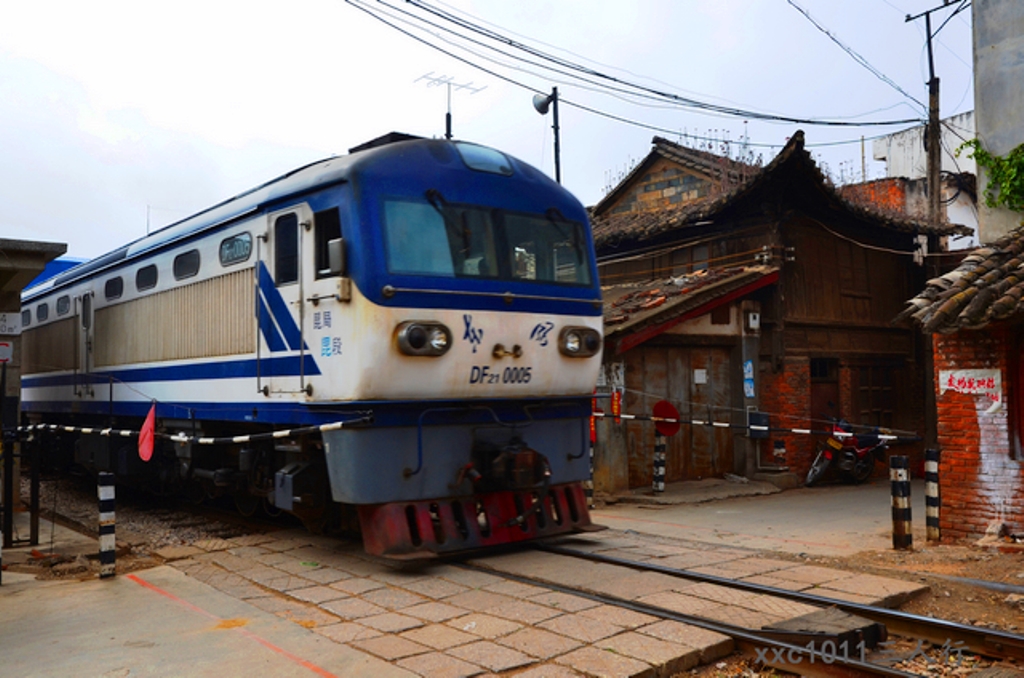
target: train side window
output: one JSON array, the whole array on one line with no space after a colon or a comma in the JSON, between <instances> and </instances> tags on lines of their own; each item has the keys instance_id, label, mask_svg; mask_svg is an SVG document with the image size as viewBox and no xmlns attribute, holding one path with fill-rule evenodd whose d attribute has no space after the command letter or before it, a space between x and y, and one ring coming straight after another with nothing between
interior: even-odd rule
<instances>
[{"instance_id":1,"label":"train side window","mask_svg":"<svg viewBox=\"0 0 1024 678\"><path fill-rule=\"evenodd\" d=\"M335 239L341 238L341 231L340 216L338 208L331 208L314 214L315 231L315 254L316 278L322 278L331 276L331 269L328 248L328 242Z\"/></svg>"},{"instance_id":2,"label":"train side window","mask_svg":"<svg viewBox=\"0 0 1024 678\"><path fill-rule=\"evenodd\" d=\"M298 257L299 227L297 214L289 213L275 219L274 240L275 282L278 286L291 283L298 282Z\"/></svg>"},{"instance_id":3,"label":"train side window","mask_svg":"<svg viewBox=\"0 0 1024 678\"><path fill-rule=\"evenodd\" d=\"M119 275L118 277L112 278L106 281L104 289L105 297L106 300L112 300L122 297L124 284L122 279Z\"/></svg>"},{"instance_id":4,"label":"train side window","mask_svg":"<svg viewBox=\"0 0 1024 678\"><path fill-rule=\"evenodd\" d=\"M36 316L38 321L42 322L48 319L48 303L42 303L37 306L36 311Z\"/></svg>"},{"instance_id":5,"label":"train side window","mask_svg":"<svg viewBox=\"0 0 1024 678\"><path fill-rule=\"evenodd\" d=\"M158 273L156 265L152 264L139 269L136 274L136 290L142 291L154 288L156 286L158 278Z\"/></svg>"},{"instance_id":6,"label":"train side window","mask_svg":"<svg viewBox=\"0 0 1024 678\"><path fill-rule=\"evenodd\" d=\"M23 327L28 327L31 323L31 309L27 309L22 311L21 318Z\"/></svg>"},{"instance_id":7,"label":"train side window","mask_svg":"<svg viewBox=\"0 0 1024 678\"><path fill-rule=\"evenodd\" d=\"M200 264L200 254L198 249L194 249L175 256L173 264L173 274L176 280L180 280L195 276L199 272Z\"/></svg>"},{"instance_id":8,"label":"train side window","mask_svg":"<svg viewBox=\"0 0 1024 678\"><path fill-rule=\"evenodd\" d=\"M56 304L56 311L58 316L66 315L70 310L71 304L69 295L65 295L58 298Z\"/></svg>"},{"instance_id":9,"label":"train side window","mask_svg":"<svg viewBox=\"0 0 1024 678\"><path fill-rule=\"evenodd\" d=\"M228 266L248 260L252 250L252 235L248 232L244 232L228 237L221 241L219 252L219 258L222 266Z\"/></svg>"}]
</instances>

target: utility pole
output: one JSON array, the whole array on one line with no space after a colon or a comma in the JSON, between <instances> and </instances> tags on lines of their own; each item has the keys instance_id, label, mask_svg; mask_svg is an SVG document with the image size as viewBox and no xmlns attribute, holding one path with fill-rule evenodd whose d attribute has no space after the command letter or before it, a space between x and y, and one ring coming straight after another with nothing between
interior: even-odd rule
<instances>
[{"instance_id":1,"label":"utility pole","mask_svg":"<svg viewBox=\"0 0 1024 678\"><path fill-rule=\"evenodd\" d=\"M947 21L971 4L966 0L944 0L942 5L914 16L906 15L906 23L924 17L925 21L929 70L929 116L925 134L925 140L927 155L927 172L929 220L933 224L941 221L941 142L939 86L939 79L935 74L932 43L931 13L954 6L956 10L945 20ZM945 26L944 22L938 30Z\"/></svg>"},{"instance_id":2,"label":"utility pole","mask_svg":"<svg viewBox=\"0 0 1024 678\"><path fill-rule=\"evenodd\" d=\"M923 16L925 20L929 69L929 116L925 134L927 157L928 204L929 208L928 220L932 224L940 223L941 216L940 184L941 178L941 136L939 106L939 80L935 74L932 44L931 14L954 4L954 0L944 0L942 5L915 16L907 15L906 22L913 21ZM929 338L923 342L923 347L925 386L924 390L925 420L925 445L930 448L936 447L938 438L937 409L934 385L935 373L934 355L931 349L931 342ZM945 22L970 5L969 0L958 0L952 13ZM928 249L932 246L936 236L928 236ZM936 32L941 31L945 21Z\"/></svg>"}]
</instances>

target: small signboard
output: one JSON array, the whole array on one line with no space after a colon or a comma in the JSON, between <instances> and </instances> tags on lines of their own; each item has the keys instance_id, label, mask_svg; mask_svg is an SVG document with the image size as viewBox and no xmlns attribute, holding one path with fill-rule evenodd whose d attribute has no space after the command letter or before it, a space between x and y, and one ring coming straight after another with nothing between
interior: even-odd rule
<instances>
[{"instance_id":1,"label":"small signboard","mask_svg":"<svg viewBox=\"0 0 1024 678\"><path fill-rule=\"evenodd\" d=\"M0 336L17 336L21 334L21 316L20 312L7 312L5 313L0 313Z\"/></svg>"},{"instance_id":2,"label":"small signboard","mask_svg":"<svg viewBox=\"0 0 1024 678\"><path fill-rule=\"evenodd\" d=\"M939 379L940 394L944 393L949 390L959 393L982 396L995 403L1001 402L1002 398L1001 371L997 369L960 369L958 370L940 370Z\"/></svg>"},{"instance_id":3,"label":"small signboard","mask_svg":"<svg viewBox=\"0 0 1024 678\"><path fill-rule=\"evenodd\" d=\"M13 355L13 342L7 341L0 341L0 364L11 362Z\"/></svg>"}]
</instances>

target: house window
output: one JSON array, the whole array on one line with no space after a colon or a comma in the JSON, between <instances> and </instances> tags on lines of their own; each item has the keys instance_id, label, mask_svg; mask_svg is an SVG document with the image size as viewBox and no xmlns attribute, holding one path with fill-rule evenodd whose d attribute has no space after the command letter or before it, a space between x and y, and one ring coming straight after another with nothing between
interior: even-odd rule
<instances>
[{"instance_id":1,"label":"house window","mask_svg":"<svg viewBox=\"0 0 1024 678\"><path fill-rule=\"evenodd\" d=\"M872 365L860 367L857 374L856 395L857 400L856 409L859 415L858 424L891 428L893 424L893 416L896 402L895 388L897 368L886 366Z\"/></svg>"},{"instance_id":2,"label":"house window","mask_svg":"<svg viewBox=\"0 0 1024 678\"><path fill-rule=\"evenodd\" d=\"M833 382L838 380L838 360L830 358L813 358L810 362L810 376L812 381Z\"/></svg>"},{"instance_id":3,"label":"house window","mask_svg":"<svg viewBox=\"0 0 1024 678\"><path fill-rule=\"evenodd\" d=\"M696 246L680 249L672 252L671 257L672 275L681 275L707 269L709 260L709 250L708 245L694 245Z\"/></svg>"}]
</instances>

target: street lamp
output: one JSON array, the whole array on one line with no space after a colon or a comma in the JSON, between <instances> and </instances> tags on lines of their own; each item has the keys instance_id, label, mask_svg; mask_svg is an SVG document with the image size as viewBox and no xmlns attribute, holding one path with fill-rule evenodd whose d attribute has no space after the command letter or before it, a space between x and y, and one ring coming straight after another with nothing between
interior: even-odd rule
<instances>
[{"instance_id":1,"label":"street lamp","mask_svg":"<svg viewBox=\"0 0 1024 678\"><path fill-rule=\"evenodd\" d=\"M555 176L557 182L561 184L560 169L560 154L559 133L558 110L558 92L557 87L553 87L551 95L545 96L539 93L533 97L533 106L541 115L546 115L550 106L553 110L554 150Z\"/></svg>"}]
</instances>

